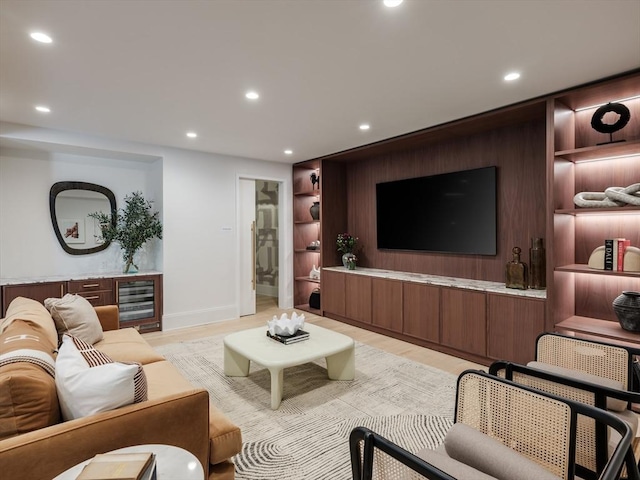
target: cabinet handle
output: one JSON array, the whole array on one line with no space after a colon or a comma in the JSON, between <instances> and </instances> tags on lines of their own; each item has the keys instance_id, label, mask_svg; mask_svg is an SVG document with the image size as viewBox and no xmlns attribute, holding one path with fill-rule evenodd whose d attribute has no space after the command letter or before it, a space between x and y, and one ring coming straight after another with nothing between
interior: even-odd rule
<instances>
[{"instance_id":1,"label":"cabinet handle","mask_svg":"<svg viewBox=\"0 0 640 480\"><path fill-rule=\"evenodd\" d=\"M64 284L61 284L60 287L60 296L63 297L64 295Z\"/></svg>"},{"instance_id":2,"label":"cabinet handle","mask_svg":"<svg viewBox=\"0 0 640 480\"><path fill-rule=\"evenodd\" d=\"M98 295L94 295L96 296L89 296L83 297L87 300L93 300L98 299L101 297Z\"/></svg>"},{"instance_id":3,"label":"cabinet handle","mask_svg":"<svg viewBox=\"0 0 640 480\"><path fill-rule=\"evenodd\" d=\"M115 283L115 301L116 305L119 305L119 281L116 280Z\"/></svg>"},{"instance_id":4,"label":"cabinet handle","mask_svg":"<svg viewBox=\"0 0 640 480\"><path fill-rule=\"evenodd\" d=\"M83 288L88 288L99 287L99 283L94 283L96 284L86 284L81 287Z\"/></svg>"},{"instance_id":5,"label":"cabinet handle","mask_svg":"<svg viewBox=\"0 0 640 480\"><path fill-rule=\"evenodd\" d=\"M251 254L252 262L251 266L252 270L252 289L255 290L256 288L256 264L255 266L256 260L256 237L255 228L256 224L254 220L251 225L252 243L252 256Z\"/></svg>"}]
</instances>

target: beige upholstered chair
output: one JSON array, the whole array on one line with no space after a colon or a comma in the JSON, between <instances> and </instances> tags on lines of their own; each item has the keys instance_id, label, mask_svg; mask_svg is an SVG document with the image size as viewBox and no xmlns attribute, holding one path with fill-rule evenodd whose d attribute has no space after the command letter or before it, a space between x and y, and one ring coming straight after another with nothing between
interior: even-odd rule
<instances>
[{"instance_id":1,"label":"beige upholstered chair","mask_svg":"<svg viewBox=\"0 0 640 480\"><path fill-rule=\"evenodd\" d=\"M575 473L575 442L578 416L589 418L593 422L615 430L618 434L612 453L593 476L602 480L616 480L625 460L631 480L640 479L633 457L629 457L632 434L628 425L610 413L581 403L552 396L479 371L466 371L460 375L458 382L455 417L455 424L445 437L444 444L436 450L424 450L414 455L385 438L363 427L354 428L350 438L351 462L354 480L438 479L443 480L461 479L468 480L541 480L552 479L573 480Z\"/></svg>"}]
</instances>

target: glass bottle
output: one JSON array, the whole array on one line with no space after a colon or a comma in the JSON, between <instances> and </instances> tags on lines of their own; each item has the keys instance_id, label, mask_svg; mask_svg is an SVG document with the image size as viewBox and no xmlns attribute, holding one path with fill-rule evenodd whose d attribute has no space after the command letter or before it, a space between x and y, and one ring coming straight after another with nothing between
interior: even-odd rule
<instances>
[{"instance_id":1,"label":"glass bottle","mask_svg":"<svg viewBox=\"0 0 640 480\"><path fill-rule=\"evenodd\" d=\"M546 288L546 256L542 238L534 238L531 239L531 247L529 251L529 267L530 265L529 286L532 289L539 289L541 290Z\"/></svg>"},{"instance_id":2,"label":"glass bottle","mask_svg":"<svg viewBox=\"0 0 640 480\"><path fill-rule=\"evenodd\" d=\"M517 247L512 248L513 258L514 259L506 264L506 288L522 289L526 290L528 288L527 277L527 265L521 262L520 257L521 249Z\"/></svg>"}]
</instances>

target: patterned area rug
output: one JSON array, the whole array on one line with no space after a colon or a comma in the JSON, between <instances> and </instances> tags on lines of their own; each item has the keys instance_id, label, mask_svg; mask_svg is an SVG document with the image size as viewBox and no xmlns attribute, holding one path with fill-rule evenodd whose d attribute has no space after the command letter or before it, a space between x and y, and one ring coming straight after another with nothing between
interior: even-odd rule
<instances>
[{"instance_id":1,"label":"patterned area rug","mask_svg":"<svg viewBox=\"0 0 640 480\"><path fill-rule=\"evenodd\" d=\"M325 360L285 369L283 400L279 410L270 409L270 377L267 369L252 363L249 377L226 377L223 372L223 335L192 341L172 344L156 348L194 384L208 389L212 402L242 429L244 448L235 458L237 480L347 480L351 479L348 435L355 426L366 426L413 452L425 447L437 447L452 423L456 376L356 342L356 379L352 381L332 381L327 379Z\"/></svg>"}]
</instances>

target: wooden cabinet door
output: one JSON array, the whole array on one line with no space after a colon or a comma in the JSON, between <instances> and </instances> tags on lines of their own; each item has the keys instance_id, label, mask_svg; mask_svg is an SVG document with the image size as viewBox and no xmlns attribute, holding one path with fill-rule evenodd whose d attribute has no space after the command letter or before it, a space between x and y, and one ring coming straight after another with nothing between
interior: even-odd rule
<instances>
[{"instance_id":1,"label":"wooden cabinet door","mask_svg":"<svg viewBox=\"0 0 640 480\"><path fill-rule=\"evenodd\" d=\"M436 343L440 342L440 287L408 282L403 282L403 333L417 338L422 339Z\"/></svg>"},{"instance_id":2,"label":"wooden cabinet door","mask_svg":"<svg viewBox=\"0 0 640 480\"><path fill-rule=\"evenodd\" d=\"M6 285L2 287L2 316L4 316L7 309L12 300L19 296L29 298L44 303L45 298L61 298L66 292L66 282L43 282L39 283L12 285Z\"/></svg>"},{"instance_id":3,"label":"wooden cabinet door","mask_svg":"<svg viewBox=\"0 0 640 480\"><path fill-rule=\"evenodd\" d=\"M541 300L528 299L499 295L488 294L488 331L487 356L494 359L511 361L523 364L533 360L535 356L535 342L538 335L544 331L545 319L545 302Z\"/></svg>"},{"instance_id":4,"label":"wooden cabinet door","mask_svg":"<svg viewBox=\"0 0 640 480\"><path fill-rule=\"evenodd\" d=\"M482 292L478 292L448 288L443 288L441 293L442 303L442 321L441 325L442 339L441 343L456 349L482 356L486 356L486 295Z\"/></svg>"},{"instance_id":5,"label":"wooden cabinet door","mask_svg":"<svg viewBox=\"0 0 640 480\"><path fill-rule=\"evenodd\" d=\"M371 277L354 274L345 274L345 288L346 294L345 303L346 317L361 322L370 324L372 321L371 311L372 313Z\"/></svg>"},{"instance_id":6,"label":"wooden cabinet door","mask_svg":"<svg viewBox=\"0 0 640 480\"><path fill-rule=\"evenodd\" d=\"M339 272L324 270L322 270L321 277L322 284L321 291L321 302L323 311L344 317L346 315L345 308L345 274Z\"/></svg>"},{"instance_id":7,"label":"wooden cabinet door","mask_svg":"<svg viewBox=\"0 0 640 480\"><path fill-rule=\"evenodd\" d=\"M372 293L372 324L396 332L402 332L403 328L403 301L402 282L397 280L390 280L377 278L373 278L371 291Z\"/></svg>"},{"instance_id":8,"label":"wooden cabinet door","mask_svg":"<svg viewBox=\"0 0 640 480\"><path fill-rule=\"evenodd\" d=\"M90 304L94 306L100 306L109 305L114 303L113 283L113 278L102 278L98 279L74 280L67 283L69 293L76 294L82 296L89 301Z\"/></svg>"}]
</instances>

